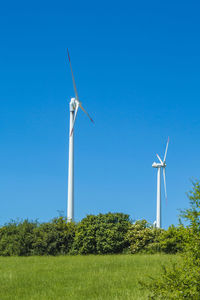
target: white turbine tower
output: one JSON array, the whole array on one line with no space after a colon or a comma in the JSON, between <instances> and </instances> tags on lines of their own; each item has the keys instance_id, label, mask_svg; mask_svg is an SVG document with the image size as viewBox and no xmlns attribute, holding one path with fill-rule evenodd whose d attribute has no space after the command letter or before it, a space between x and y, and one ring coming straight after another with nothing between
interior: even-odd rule
<instances>
[{"instance_id":1,"label":"white turbine tower","mask_svg":"<svg viewBox=\"0 0 200 300\"><path fill-rule=\"evenodd\" d=\"M166 176L165 172L166 164L166 159L168 147L169 141L169 137L168 139L165 152L163 162L161 159L159 155L157 153L158 160L159 158L160 163L158 163L154 162L152 165L153 168L157 168L157 207L156 220L156 224L155 224L157 228L161 228L161 167L163 170L163 177L164 183L165 197L167 202L166 180Z\"/></svg>"},{"instance_id":2,"label":"white turbine tower","mask_svg":"<svg viewBox=\"0 0 200 300\"><path fill-rule=\"evenodd\" d=\"M69 104L70 110L70 118L69 139L69 155L68 176L68 200L67 217L67 221L69 222L74 221L74 126L79 106L80 107L93 123L95 123L94 122L90 116L83 107L81 102L79 100L78 94L72 69L71 62L68 49L67 48L69 62L72 76L74 90L75 94L75 98L71 98L70 105Z\"/></svg>"}]
</instances>

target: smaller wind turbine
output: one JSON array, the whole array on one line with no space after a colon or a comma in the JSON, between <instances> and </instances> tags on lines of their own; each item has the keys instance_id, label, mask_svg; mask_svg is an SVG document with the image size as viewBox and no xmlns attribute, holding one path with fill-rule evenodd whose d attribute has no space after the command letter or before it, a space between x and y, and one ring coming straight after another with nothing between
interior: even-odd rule
<instances>
[{"instance_id":1,"label":"smaller wind turbine","mask_svg":"<svg viewBox=\"0 0 200 300\"><path fill-rule=\"evenodd\" d=\"M163 162L161 159L159 155L157 153L158 160L159 158L160 163L158 163L154 162L152 165L153 168L157 168L157 207L156 220L156 224L155 224L157 228L161 228L161 168L163 168L163 177L164 183L165 197L167 202L167 198L166 181L166 176L165 172L166 164L166 159L168 147L169 141L169 137L167 143L166 147Z\"/></svg>"}]
</instances>

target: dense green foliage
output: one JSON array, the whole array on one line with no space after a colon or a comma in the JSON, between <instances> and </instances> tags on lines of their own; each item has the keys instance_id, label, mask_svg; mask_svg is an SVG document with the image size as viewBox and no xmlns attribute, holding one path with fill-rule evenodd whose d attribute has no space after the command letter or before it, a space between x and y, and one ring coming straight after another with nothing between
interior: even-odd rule
<instances>
[{"instance_id":1,"label":"dense green foliage","mask_svg":"<svg viewBox=\"0 0 200 300\"><path fill-rule=\"evenodd\" d=\"M67 223L65 218L59 217L60 218L53 219L52 222L40 224L36 222L30 222L26 220L22 222L12 222L0 228L0 255L5 256L15 256L44 255L49 255L66 254L70 252L74 239L76 227L74 223Z\"/></svg>"},{"instance_id":2,"label":"dense green foliage","mask_svg":"<svg viewBox=\"0 0 200 300\"><path fill-rule=\"evenodd\" d=\"M126 239L129 245L130 253L134 254L139 252L148 253L153 253L162 252L168 254L173 254L181 252L185 249L189 236L189 232L188 228L185 228L181 225L177 227L171 225L167 230L155 228L145 220L137 221L132 225L130 226L126 236Z\"/></svg>"},{"instance_id":3,"label":"dense green foliage","mask_svg":"<svg viewBox=\"0 0 200 300\"><path fill-rule=\"evenodd\" d=\"M74 240L76 229L76 227L74 223L67 223L65 218L64 220L63 216L58 218L52 220L54 221L48 223L44 223L37 227L34 231L34 237L32 247L33 247L32 254L35 255L53 255L66 254L70 252L72 248Z\"/></svg>"},{"instance_id":4,"label":"dense green foliage","mask_svg":"<svg viewBox=\"0 0 200 300\"><path fill-rule=\"evenodd\" d=\"M23 256L27 256L32 254L34 238L34 231L37 227L37 223L35 222L30 222L26 220L22 222L15 222L13 221L0 228L0 255L5 256L18 256L16 255Z\"/></svg>"},{"instance_id":5,"label":"dense green foliage","mask_svg":"<svg viewBox=\"0 0 200 300\"><path fill-rule=\"evenodd\" d=\"M200 181L199 181L195 180L197 181L192 182L192 190L187 194L189 199L190 206L189 208L182 211L181 213L181 217L185 219L185 220L189 222L189 226L191 227L193 231L199 233L200 231Z\"/></svg>"},{"instance_id":6,"label":"dense green foliage","mask_svg":"<svg viewBox=\"0 0 200 300\"><path fill-rule=\"evenodd\" d=\"M77 253L82 254L101 254L122 253L123 249L125 249L128 244L124 237L126 234L131 223L130 224L129 216L121 213L109 213L105 214L100 214L96 216L90 215L85 218L77 225L77 230L74 245L74 249Z\"/></svg>"},{"instance_id":7,"label":"dense green foliage","mask_svg":"<svg viewBox=\"0 0 200 300\"><path fill-rule=\"evenodd\" d=\"M184 242L185 244L185 252L182 254L183 258L181 262L172 266L163 267L163 273L161 277L155 278L148 283L144 282L141 285L147 287L150 291L150 299L187 299L196 300L200 299L200 185L199 181L195 181L197 182L193 182L193 187L188 195L190 202L190 208L182 212L182 217L189 221L189 225L185 233L186 233Z\"/></svg>"},{"instance_id":8,"label":"dense green foliage","mask_svg":"<svg viewBox=\"0 0 200 300\"><path fill-rule=\"evenodd\" d=\"M153 228L146 220L141 220L136 222L130 226L126 236L126 239L129 245L129 249L132 254L138 253L141 252L149 252L149 248L158 241L158 239L161 233L160 229ZM160 250L158 246L157 245L157 249Z\"/></svg>"},{"instance_id":9,"label":"dense green foliage","mask_svg":"<svg viewBox=\"0 0 200 300\"><path fill-rule=\"evenodd\" d=\"M153 243L148 246L148 249L150 253L161 252L168 254L173 254L180 253L184 251L187 245L190 233L190 230L182 225L180 225L176 227L172 224L167 230L159 229L154 229L156 230L155 239L154 237Z\"/></svg>"},{"instance_id":10,"label":"dense green foliage","mask_svg":"<svg viewBox=\"0 0 200 300\"><path fill-rule=\"evenodd\" d=\"M130 224L129 216L121 213L107 213L109 214L89 215L77 224L73 223L67 223L66 219L62 217L56 218L49 222L40 224L37 222L30 222L26 220L22 222L11 222L0 228L0 255L5 256L19 256L42 255L82 254L98 254L121 253L127 246L127 242L124 238L131 223Z\"/></svg>"},{"instance_id":11,"label":"dense green foliage","mask_svg":"<svg viewBox=\"0 0 200 300\"><path fill-rule=\"evenodd\" d=\"M30 222L27 220L20 222L11 222L0 228L0 256L19 256L42 255L82 254L103 254L130 253L134 254L139 253L156 253L161 252L169 254L173 254L183 251L189 237L189 229L185 228L181 225L177 227L172 226L165 230L155 228L145 220L136 221L133 225L128 215L121 213L106 213L108 214L89 215L76 224L74 223L67 223L66 218L60 217L46 223Z\"/></svg>"},{"instance_id":12,"label":"dense green foliage","mask_svg":"<svg viewBox=\"0 0 200 300\"><path fill-rule=\"evenodd\" d=\"M146 300L148 291L140 288L138 281L144 279L144 274L154 276L158 276L161 271L161 263L168 265L172 262L180 261L180 257L176 255L157 255L97 255L79 256L58 256L54 257L50 256L14 257L0 257L0 300L41 300L103 300Z\"/></svg>"}]
</instances>

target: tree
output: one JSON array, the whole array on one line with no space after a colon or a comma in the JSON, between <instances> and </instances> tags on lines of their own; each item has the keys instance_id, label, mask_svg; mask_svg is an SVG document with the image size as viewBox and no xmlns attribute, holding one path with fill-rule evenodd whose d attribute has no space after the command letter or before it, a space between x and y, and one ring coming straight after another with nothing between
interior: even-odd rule
<instances>
[{"instance_id":1,"label":"tree","mask_svg":"<svg viewBox=\"0 0 200 300\"><path fill-rule=\"evenodd\" d=\"M126 239L128 243L130 252L133 254L140 252L153 252L158 251L158 246L153 250L152 251L153 247L152 245L156 243L158 241L158 237L160 234L162 230L160 229L155 228L145 220L139 220L130 226L126 235Z\"/></svg>"},{"instance_id":2,"label":"tree","mask_svg":"<svg viewBox=\"0 0 200 300\"><path fill-rule=\"evenodd\" d=\"M66 254L70 252L71 251L74 240L76 230L76 226L73 222L67 223L67 222L66 218L62 217L61 217L53 219L51 222L41 224L41 225L37 227L34 231L33 254L36 255L55 255Z\"/></svg>"},{"instance_id":3,"label":"tree","mask_svg":"<svg viewBox=\"0 0 200 300\"><path fill-rule=\"evenodd\" d=\"M199 232L200 230L200 183L197 179L196 181L192 181L192 189L187 195L189 199L190 207L191 208L186 209L181 211L181 216L184 220L188 221L191 228L195 231Z\"/></svg>"},{"instance_id":4,"label":"tree","mask_svg":"<svg viewBox=\"0 0 200 300\"><path fill-rule=\"evenodd\" d=\"M37 222L30 222L27 220L22 221L24 222L17 222L13 221L0 228L0 255L5 256L11 256L15 255L22 256L27 256L31 255L33 250L34 234L34 230L37 228L38 224Z\"/></svg>"},{"instance_id":5,"label":"tree","mask_svg":"<svg viewBox=\"0 0 200 300\"><path fill-rule=\"evenodd\" d=\"M157 250L158 248L160 252L163 252L169 254L174 254L183 252L189 240L190 233L189 229L180 224L180 225L176 227L172 225L166 230L162 230L161 233L158 238L157 243Z\"/></svg>"},{"instance_id":6,"label":"tree","mask_svg":"<svg viewBox=\"0 0 200 300\"><path fill-rule=\"evenodd\" d=\"M74 244L74 253L85 254L100 254L117 253L121 253L127 245L125 238L128 229L131 223L128 215L121 213L109 213L105 214L100 214L96 216L93 215L89 215L80 222L77 226L77 231Z\"/></svg>"},{"instance_id":7,"label":"tree","mask_svg":"<svg viewBox=\"0 0 200 300\"><path fill-rule=\"evenodd\" d=\"M190 204L190 208L182 211L181 216L187 221L189 221L188 236L187 242L186 249L183 255L182 260L172 266L163 267L163 272L161 277L152 279L150 282L141 282L142 286L148 288L150 291L149 299L168 299L166 300L174 299L185 299L196 300L200 299L200 232L200 186L199 181L193 182L192 190L188 194Z\"/></svg>"}]
</instances>

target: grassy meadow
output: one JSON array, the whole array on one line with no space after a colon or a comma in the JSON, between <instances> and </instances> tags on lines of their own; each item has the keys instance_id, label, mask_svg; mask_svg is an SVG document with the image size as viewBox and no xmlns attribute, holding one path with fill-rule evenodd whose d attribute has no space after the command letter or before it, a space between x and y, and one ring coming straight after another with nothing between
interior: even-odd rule
<instances>
[{"instance_id":1,"label":"grassy meadow","mask_svg":"<svg viewBox=\"0 0 200 300\"><path fill-rule=\"evenodd\" d=\"M121 299L147 299L147 293L139 287L138 280L144 279L148 276L159 276L162 264L168 264L181 258L174 255L160 255L118 255L96 256L74 256L42 257L0 257L0 299L3 300L47 300L72 299L76 300L89 299L95 300L106 299L114 300Z\"/></svg>"}]
</instances>

